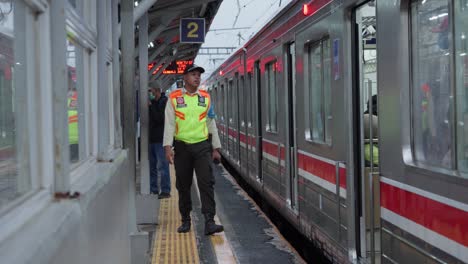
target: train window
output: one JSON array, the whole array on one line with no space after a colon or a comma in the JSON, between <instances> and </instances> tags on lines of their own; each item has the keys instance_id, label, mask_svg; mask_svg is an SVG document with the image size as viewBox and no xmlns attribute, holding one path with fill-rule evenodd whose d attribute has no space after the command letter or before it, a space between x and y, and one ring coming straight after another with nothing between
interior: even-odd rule
<instances>
[{"instance_id":1,"label":"train window","mask_svg":"<svg viewBox=\"0 0 468 264\"><path fill-rule=\"evenodd\" d=\"M221 85L221 97L219 101L219 110L221 113L221 121L224 121L225 119L225 110L224 105L225 107L224 100L226 99L226 95L225 92L224 85Z\"/></svg>"},{"instance_id":2,"label":"train window","mask_svg":"<svg viewBox=\"0 0 468 264\"><path fill-rule=\"evenodd\" d=\"M266 79L268 99L268 118L267 131L272 132L277 132L277 115L278 105L276 79L276 62L271 62L273 63L266 64Z\"/></svg>"},{"instance_id":3,"label":"train window","mask_svg":"<svg viewBox=\"0 0 468 264\"><path fill-rule=\"evenodd\" d=\"M34 99L29 91L28 79L34 79L27 65L34 65L34 61L30 61L33 56L29 56L34 48L34 44L28 32L27 27L31 28L27 21L31 21L32 17L23 1L6 2L0 2L0 8L3 12L0 18L0 41L1 45L0 54L0 210L11 202L31 190L31 180L29 170L29 143L28 115L32 112L27 110Z\"/></svg>"},{"instance_id":4,"label":"train window","mask_svg":"<svg viewBox=\"0 0 468 264\"><path fill-rule=\"evenodd\" d=\"M245 117L244 117L246 105L245 102L246 95L245 97L245 87L244 76L241 76L239 80L239 91L238 89L239 95L239 101L238 99L239 106L239 110L240 118L239 116L240 123L242 127L245 126Z\"/></svg>"},{"instance_id":5,"label":"train window","mask_svg":"<svg viewBox=\"0 0 468 264\"><path fill-rule=\"evenodd\" d=\"M310 134L307 139L315 142L331 144L331 131L330 127L331 123L331 70L330 47L330 39L326 38L311 45L308 50L309 74L309 94L308 103L309 107L308 111L310 131Z\"/></svg>"},{"instance_id":6,"label":"train window","mask_svg":"<svg viewBox=\"0 0 468 264\"><path fill-rule=\"evenodd\" d=\"M451 66L452 54L452 34L449 26L453 23L449 10L448 0L414 1L411 6L412 61L412 137L414 158L418 163L445 168L453 169L453 154L452 147L453 119L451 113L452 98L453 98L451 74L453 70Z\"/></svg>"},{"instance_id":7,"label":"train window","mask_svg":"<svg viewBox=\"0 0 468 264\"><path fill-rule=\"evenodd\" d=\"M252 73L248 73L248 84L249 94L246 96L248 96L249 104L249 109L248 114L249 112L248 121L248 126L251 127L254 122L254 111L255 111L254 107L255 89L252 83Z\"/></svg>"},{"instance_id":8,"label":"train window","mask_svg":"<svg viewBox=\"0 0 468 264\"><path fill-rule=\"evenodd\" d=\"M458 153L457 151L458 159L458 169L466 175L468 172L468 58L467 54L468 42L468 1L455 1L455 6L454 10L455 20L454 27L455 31L454 35L455 45L455 56L456 77L455 75L457 102L456 101L457 108L457 139Z\"/></svg>"},{"instance_id":9,"label":"train window","mask_svg":"<svg viewBox=\"0 0 468 264\"><path fill-rule=\"evenodd\" d=\"M238 104L239 96L239 80L236 73L236 76L235 81L232 83L233 87L232 85L234 99L232 105L232 110L233 116L232 114L235 129L237 129L239 114Z\"/></svg>"},{"instance_id":10,"label":"train window","mask_svg":"<svg viewBox=\"0 0 468 264\"><path fill-rule=\"evenodd\" d=\"M233 102L236 102L235 95L235 90L234 81L232 80L230 80L228 84L229 100L228 101L229 107L228 105L229 112L228 117L229 115L229 124L235 125L236 117L235 103Z\"/></svg>"},{"instance_id":11,"label":"train window","mask_svg":"<svg viewBox=\"0 0 468 264\"><path fill-rule=\"evenodd\" d=\"M80 130L79 124L83 124L79 117L81 112L83 96L82 92L82 74L83 50L72 38L68 37L67 40L67 63L68 73L67 98L68 125L70 156L70 161L74 163L78 162L80 158L80 143L79 136L83 129Z\"/></svg>"}]
</instances>

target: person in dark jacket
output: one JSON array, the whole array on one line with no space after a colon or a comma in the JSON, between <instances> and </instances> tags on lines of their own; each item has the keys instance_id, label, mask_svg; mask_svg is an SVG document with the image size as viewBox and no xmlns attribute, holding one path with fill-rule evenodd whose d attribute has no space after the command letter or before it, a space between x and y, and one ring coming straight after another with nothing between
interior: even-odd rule
<instances>
[{"instance_id":1,"label":"person in dark jacket","mask_svg":"<svg viewBox=\"0 0 468 264\"><path fill-rule=\"evenodd\" d=\"M165 152L163 146L162 146L164 130L164 112L168 100L164 93L162 93L160 88L151 88L149 91L149 129L150 127L149 138L150 147L149 145L150 171L150 192L153 194L159 194L159 199L170 198L171 187L169 169L169 164L165 157ZM158 184L158 175L160 179L160 191Z\"/></svg>"}]
</instances>

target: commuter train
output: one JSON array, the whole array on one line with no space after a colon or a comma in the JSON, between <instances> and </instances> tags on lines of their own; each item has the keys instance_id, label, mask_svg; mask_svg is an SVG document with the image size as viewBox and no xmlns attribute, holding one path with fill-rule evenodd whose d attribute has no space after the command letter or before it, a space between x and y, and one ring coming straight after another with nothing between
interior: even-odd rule
<instances>
[{"instance_id":1,"label":"commuter train","mask_svg":"<svg viewBox=\"0 0 468 264\"><path fill-rule=\"evenodd\" d=\"M212 95L225 158L250 185L272 204L305 236L319 245L335 262L394 263L468 263L468 127L464 127L468 120L468 59L466 55L468 26L468 0L419 0L345 1L317 0L312 1L292 1L246 44L223 63L204 83Z\"/></svg>"}]
</instances>

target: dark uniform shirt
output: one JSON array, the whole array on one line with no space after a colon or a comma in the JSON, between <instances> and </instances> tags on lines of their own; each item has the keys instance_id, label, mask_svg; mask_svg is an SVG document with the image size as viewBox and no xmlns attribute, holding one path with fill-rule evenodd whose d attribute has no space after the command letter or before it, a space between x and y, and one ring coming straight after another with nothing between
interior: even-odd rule
<instances>
[{"instance_id":1,"label":"dark uniform shirt","mask_svg":"<svg viewBox=\"0 0 468 264\"><path fill-rule=\"evenodd\" d=\"M149 109L149 126L150 130L149 139L150 144L157 143L163 143L164 127L164 121L165 109L168 99L163 93L158 100L152 100Z\"/></svg>"}]
</instances>

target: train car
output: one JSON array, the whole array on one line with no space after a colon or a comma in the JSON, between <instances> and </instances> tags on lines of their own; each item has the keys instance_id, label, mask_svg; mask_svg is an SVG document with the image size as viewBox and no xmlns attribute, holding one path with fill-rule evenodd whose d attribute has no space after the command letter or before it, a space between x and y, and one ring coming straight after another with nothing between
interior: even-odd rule
<instances>
[{"instance_id":1,"label":"train car","mask_svg":"<svg viewBox=\"0 0 468 264\"><path fill-rule=\"evenodd\" d=\"M206 81L214 97L223 148L223 156L239 173L250 184L305 236L318 244L334 261L342 263L359 261L373 263L468 263L468 130L465 126L468 114L468 60L466 56L468 21L468 1L458 0L346 1L316 0L307 2L293 1L279 13L258 33L216 70Z\"/></svg>"}]
</instances>

